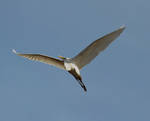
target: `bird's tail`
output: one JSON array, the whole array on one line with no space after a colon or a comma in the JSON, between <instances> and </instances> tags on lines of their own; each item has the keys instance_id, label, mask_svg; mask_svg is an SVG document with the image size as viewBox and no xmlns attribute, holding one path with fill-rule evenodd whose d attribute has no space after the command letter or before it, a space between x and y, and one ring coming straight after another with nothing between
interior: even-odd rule
<instances>
[{"instance_id":1,"label":"bird's tail","mask_svg":"<svg viewBox=\"0 0 150 121\"><path fill-rule=\"evenodd\" d=\"M82 81L83 80L77 80L78 82L84 90L86 92L87 91L86 87Z\"/></svg>"},{"instance_id":2,"label":"bird's tail","mask_svg":"<svg viewBox=\"0 0 150 121\"><path fill-rule=\"evenodd\" d=\"M86 92L87 91L86 87L82 81L82 77L75 72L75 70L70 70L72 71L68 71L69 73L73 75L80 85L84 90Z\"/></svg>"}]
</instances>

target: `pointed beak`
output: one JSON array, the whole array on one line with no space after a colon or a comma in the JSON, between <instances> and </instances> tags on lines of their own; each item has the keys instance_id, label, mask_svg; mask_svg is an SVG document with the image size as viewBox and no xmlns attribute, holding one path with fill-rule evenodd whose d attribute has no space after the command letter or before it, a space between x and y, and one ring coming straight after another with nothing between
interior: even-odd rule
<instances>
[{"instance_id":1,"label":"pointed beak","mask_svg":"<svg viewBox=\"0 0 150 121\"><path fill-rule=\"evenodd\" d=\"M62 56L58 56L58 57L63 60L66 59Z\"/></svg>"}]
</instances>

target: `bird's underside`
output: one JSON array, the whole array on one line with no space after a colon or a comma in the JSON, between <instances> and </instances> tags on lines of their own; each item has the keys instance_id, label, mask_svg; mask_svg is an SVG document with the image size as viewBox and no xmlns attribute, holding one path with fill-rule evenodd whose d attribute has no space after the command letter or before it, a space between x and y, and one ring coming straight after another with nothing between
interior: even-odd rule
<instances>
[{"instance_id":1,"label":"bird's underside","mask_svg":"<svg viewBox=\"0 0 150 121\"><path fill-rule=\"evenodd\" d=\"M108 47L110 43L114 41L123 31L125 28L125 26L123 26L118 29L98 39L93 42L79 53L79 54L74 57L70 59L62 57L61 60L47 56L39 54L25 54L17 53L14 49L13 52L19 56L21 56L27 58L31 60L38 61L54 66L67 71L72 75L73 75L78 82L84 90L84 91L88 91L87 90L84 84L80 75L80 71L84 66L88 64L101 52ZM66 65L69 65L69 69L68 70ZM65 62L68 63L68 62L70 63L65 65ZM71 63L71 67L70 65ZM72 66L73 65L75 66Z\"/></svg>"}]
</instances>

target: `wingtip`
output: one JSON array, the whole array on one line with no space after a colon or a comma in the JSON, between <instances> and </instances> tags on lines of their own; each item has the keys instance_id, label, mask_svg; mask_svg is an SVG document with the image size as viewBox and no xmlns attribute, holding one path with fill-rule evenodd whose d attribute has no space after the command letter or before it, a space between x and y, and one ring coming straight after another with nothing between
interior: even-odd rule
<instances>
[{"instance_id":1,"label":"wingtip","mask_svg":"<svg viewBox=\"0 0 150 121\"><path fill-rule=\"evenodd\" d=\"M121 29L125 29L126 27L127 26L123 25L119 28Z\"/></svg>"},{"instance_id":2,"label":"wingtip","mask_svg":"<svg viewBox=\"0 0 150 121\"><path fill-rule=\"evenodd\" d=\"M16 50L14 49L12 49L12 52L16 54L17 54Z\"/></svg>"}]
</instances>

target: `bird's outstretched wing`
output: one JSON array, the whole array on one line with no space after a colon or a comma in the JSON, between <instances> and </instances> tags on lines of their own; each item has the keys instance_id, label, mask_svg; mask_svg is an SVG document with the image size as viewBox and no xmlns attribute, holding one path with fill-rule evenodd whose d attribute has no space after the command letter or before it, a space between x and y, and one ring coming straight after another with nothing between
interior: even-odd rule
<instances>
[{"instance_id":1,"label":"bird's outstretched wing","mask_svg":"<svg viewBox=\"0 0 150 121\"><path fill-rule=\"evenodd\" d=\"M123 26L118 29L114 31L113 32L106 35L101 38L100 38L96 40L87 47L76 56L73 58L72 59L72 60L79 68L80 69L85 66L85 65L89 63L102 51L106 48L107 48L110 43L114 40L122 33L125 28L125 26Z\"/></svg>"},{"instance_id":2,"label":"bird's outstretched wing","mask_svg":"<svg viewBox=\"0 0 150 121\"><path fill-rule=\"evenodd\" d=\"M51 65L65 70L64 63L63 61L50 57L44 55L36 54L24 54L18 53L14 50L12 50L13 52L19 56L21 56L34 61L38 61Z\"/></svg>"}]
</instances>

